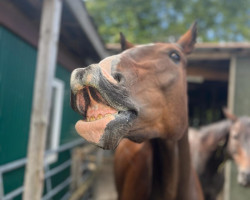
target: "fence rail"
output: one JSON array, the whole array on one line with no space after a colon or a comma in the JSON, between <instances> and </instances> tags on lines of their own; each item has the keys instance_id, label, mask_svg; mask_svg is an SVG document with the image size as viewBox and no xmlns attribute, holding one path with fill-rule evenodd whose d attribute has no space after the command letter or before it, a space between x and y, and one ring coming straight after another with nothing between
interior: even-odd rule
<instances>
[{"instance_id":1,"label":"fence rail","mask_svg":"<svg viewBox=\"0 0 250 200\"><path fill-rule=\"evenodd\" d=\"M24 158L17 160L0 166L0 199L3 200L10 200L22 194L24 188L23 186L19 187L12 191L6 194L4 192L4 188L3 175L4 173L12 171L25 166L27 162L27 158ZM50 170L48 167L44 166L45 168L45 181L49 179L54 175L58 173L71 166L72 161L73 160L69 159L64 162L58 166ZM47 200L49 199L69 185L72 179L70 175L68 178L54 188L48 187L47 190L47 194L44 195L43 200ZM81 139L61 145L58 149L48 151L45 153L45 157L51 154L62 152L68 150L70 150L80 145L84 144L84 141ZM71 195L68 191L64 196L63 198L65 199ZM50 179L49 182L51 183Z\"/></svg>"}]
</instances>

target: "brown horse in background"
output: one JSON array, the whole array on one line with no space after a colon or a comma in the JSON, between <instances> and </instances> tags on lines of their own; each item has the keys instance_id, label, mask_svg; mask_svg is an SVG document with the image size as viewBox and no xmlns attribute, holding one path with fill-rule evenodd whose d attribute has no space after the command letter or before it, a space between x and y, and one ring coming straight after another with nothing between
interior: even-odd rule
<instances>
[{"instance_id":1,"label":"brown horse in background","mask_svg":"<svg viewBox=\"0 0 250 200\"><path fill-rule=\"evenodd\" d=\"M77 121L76 126L77 132L88 141L106 149L117 149L115 155L115 176L119 200L145 200L149 199L158 200L189 200L204 199L194 170L192 170L187 132L188 128L187 95L186 67L187 60L185 55L191 53L196 39L196 23L175 43L159 43L134 46L122 37L122 45L126 50L120 54L106 58L98 64L91 65L86 68L80 68L72 71L71 82L72 95L71 100L72 108L83 116L83 120Z\"/></svg>"},{"instance_id":2,"label":"brown horse in background","mask_svg":"<svg viewBox=\"0 0 250 200\"><path fill-rule=\"evenodd\" d=\"M200 127L200 129L189 128L189 140L191 148L192 161L195 168L200 179L204 194L206 200L215 200L223 188L224 182L224 170L223 165L227 159L232 158L235 162L238 168L238 183L243 186L247 186L250 185L250 117L237 117L229 112L228 110L224 109L224 113L227 119L208 125Z\"/></svg>"}]
</instances>

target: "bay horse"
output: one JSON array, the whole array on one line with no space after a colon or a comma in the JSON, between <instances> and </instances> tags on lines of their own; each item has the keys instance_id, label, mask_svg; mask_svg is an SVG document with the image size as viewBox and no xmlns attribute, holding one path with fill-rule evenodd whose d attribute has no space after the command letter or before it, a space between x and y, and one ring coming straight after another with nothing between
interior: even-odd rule
<instances>
[{"instance_id":1,"label":"bay horse","mask_svg":"<svg viewBox=\"0 0 250 200\"><path fill-rule=\"evenodd\" d=\"M71 105L74 110L82 115L83 119L78 121L75 126L77 133L88 141L104 149L116 149L115 158L115 179L119 200L145 200L149 199L158 200L193 200L204 199L197 176L191 165L190 153L187 133L188 127L186 66L187 60L186 55L190 53L194 47L197 33L196 23L194 23L186 33L175 43L158 43L134 46L123 37L121 42L122 46L126 50L119 54L105 58L97 64L93 64L85 68L78 68L73 71L71 77Z\"/></svg>"},{"instance_id":2,"label":"bay horse","mask_svg":"<svg viewBox=\"0 0 250 200\"><path fill-rule=\"evenodd\" d=\"M204 194L206 200L215 200L223 188L224 182L224 170L223 165L228 159L232 158L236 164L238 169L238 183L243 186L250 186L250 117L245 116L241 117L237 117L226 109L223 109L224 115L228 118L205 126L203 126L198 129L189 128L189 140L191 148L191 153L192 161L201 182Z\"/></svg>"}]
</instances>

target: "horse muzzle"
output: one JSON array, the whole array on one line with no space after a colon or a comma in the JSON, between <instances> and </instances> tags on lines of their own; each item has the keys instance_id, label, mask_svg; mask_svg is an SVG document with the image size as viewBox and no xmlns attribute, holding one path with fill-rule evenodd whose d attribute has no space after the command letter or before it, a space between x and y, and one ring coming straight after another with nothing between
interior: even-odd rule
<instances>
[{"instance_id":1,"label":"horse muzzle","mask_svg":"<svg viewBox=\"0 0 250 200\"><path fill-rule=\"evenodd\" d=\"M239 184L245 187L249 187L250 185L250 171L239 171L238 175L237 180Z\"/></svg>"},{"instance_id":2,"label":"horse muzzle","mask_svg":"<svg viewBox=\"0 0 250 200\"><path fill-rule=\"evenodd\" d=\"M98 65L91 65L86 68L81 68L77 69L72 72L70 84L71 86L71 105L74 110L83 116L83 120L79 120L76 124L76 129L79 134L88 141L95 144L100 147L106 149L114 149L118 145L120 140L127 135L132 124L137 115L137 111L134 103L130 100L128 92L125 87L119 85L115 79L97 64Z\"/></svg>"}]
</instances>

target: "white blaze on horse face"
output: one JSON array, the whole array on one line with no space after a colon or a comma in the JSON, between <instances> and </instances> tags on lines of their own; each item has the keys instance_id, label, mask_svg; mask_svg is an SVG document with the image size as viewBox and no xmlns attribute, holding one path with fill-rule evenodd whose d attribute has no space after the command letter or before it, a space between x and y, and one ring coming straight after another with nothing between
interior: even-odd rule
<instances>
[{"instance_id":1,"label":"white blaze on horse face","mask_svg":"<svg viewBox=\"0 0 250 200\"><path fill-rule=\"evenodd\" d=\"M99 65L103 74L106 79L107 79L112 83L116 84L118 82L111 76L112 72L116 66L120 61L120 56L118 55L113 55L115 56L111 56L106 58L101 61L100 61Z\"/></svg>"}]
</instances>

